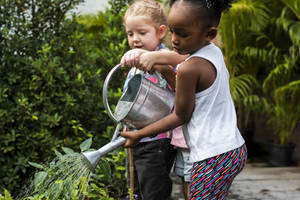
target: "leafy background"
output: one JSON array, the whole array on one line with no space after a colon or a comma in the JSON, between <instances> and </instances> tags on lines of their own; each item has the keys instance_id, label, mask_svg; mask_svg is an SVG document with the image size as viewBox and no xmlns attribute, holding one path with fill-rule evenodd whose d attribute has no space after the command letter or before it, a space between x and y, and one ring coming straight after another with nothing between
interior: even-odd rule
<instances>
[{"instance_id":1,"label":"leafy background","mask_svg":"<svg viewBox=\"0 0 300 200\"><path fill-rule=\"evenodd\" d=\"M118 63L124 52L128 49L122 23L122 14L127 1L111 1L111 9L100 13L89 22L89 16L80 18L76 16L66 17L66 13L82 0L57 0L53 1L31 0L21 0L19 1L1 1L0 24L0 56L0 77L0 103L0 191L5 188L15 196L19 193L20 188L33 172L34 168L30 166L28 162L42 163L53 159L55 150L61 151L61 147L67 147L79 152L79 146L85 139L93 137L93 148L101 147L108 142L114 129L114 125L105 112L101 96L103 82L109 70ZM123 194L115 190L126 190L124 162L125 155L122 149L121 154L117 152L109 156L109 162L115 170L111 175L115 178L105 178L106 188L110 188L119 181L118 186L110 192L117 196ZM113 101L118 99L121 91L111 90L109 98ZM121 82L117 84L111 84L112 88L120 86ZM115 80L123 78L121 72Z\"/></svg>"}]
</instances>

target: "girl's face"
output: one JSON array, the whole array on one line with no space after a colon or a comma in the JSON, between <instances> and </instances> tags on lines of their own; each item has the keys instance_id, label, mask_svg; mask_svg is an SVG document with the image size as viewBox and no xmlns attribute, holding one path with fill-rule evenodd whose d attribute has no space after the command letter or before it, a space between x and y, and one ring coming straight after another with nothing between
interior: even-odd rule
<instances>
[{"instance_id":1,"label":"girl's face","mask_svg":"<svg viewBox=\"0 0 300 200\"><path fill-rule=\"evenodd\" d=\"M163 24L159 27L156 26L148 16L128 16L126 19L125 23L126 31L128 39L129 46L133 49L134 48L139 48L151 51L154 51L160 43L166 33L166 28ZM162 26L164 26L165 31L162 30Z\"/></svg>"},{"instance_id":2,"label":"girl's face","mask_svg":"<svg viewBox=\"0 0 300 200\"><path fill-rule=\"evenodd\" d=\"M204 46L209 43L208 28L200 21L198 15L192 5L183 1L178 1L173 4L169 12L168 18L168 22L170 31L171 42L174 50L180 54L191 54Z\"/></svg>"}]
</instances>

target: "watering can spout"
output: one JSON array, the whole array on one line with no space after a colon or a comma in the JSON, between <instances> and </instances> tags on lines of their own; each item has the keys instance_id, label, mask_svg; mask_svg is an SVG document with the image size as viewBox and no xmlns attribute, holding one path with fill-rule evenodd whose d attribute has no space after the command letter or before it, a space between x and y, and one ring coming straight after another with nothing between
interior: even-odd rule
<instances>
[{"instance_id":1,"label":"watering can spout","mask_svg":"<svg viewBox=\"0 0 300 200\"><path fill-rule=\"evenodd\" d=\"M95 169L95 168L100 160L101 156L102 156L114 150L118 147L121 146L125 143L126 139L120 136L120 137L117 138L113 140L99 149L95 151L86 152L82 153L87 162L89 166L92 170Z\"/></svg>"},{"instance_id":2,"label":"watering can spout","mask_svg":"<svg viewBox=\"0 0 300 200\"><path fill-rule=\"evenodd\" d=\"M86 162L87 162L87 164L92 171L96 166L99 161L101 156L98 152L99 151L89 151L91 152L86 152L82 153L84 157Z\"/></svg>"}]
</instances>

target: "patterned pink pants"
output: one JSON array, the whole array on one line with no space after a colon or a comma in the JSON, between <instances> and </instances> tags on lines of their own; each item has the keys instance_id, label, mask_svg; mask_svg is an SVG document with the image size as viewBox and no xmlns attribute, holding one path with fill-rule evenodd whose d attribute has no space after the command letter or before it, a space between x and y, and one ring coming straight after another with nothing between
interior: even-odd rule
<instances>
[{"instance_id":1,"label":"patterned pink pants","mask_svg":"<svg viewBox=\"0 0 300 200\"><path fill-rule=\"evenodd\" d=\"M225 200L232 182L238 173L242 170L245 165L247 158L247 149L245 144L240 147L236 149L205 160L194 163L191 176L190 195L190 200Z\"/></svg>"}]
</instances>

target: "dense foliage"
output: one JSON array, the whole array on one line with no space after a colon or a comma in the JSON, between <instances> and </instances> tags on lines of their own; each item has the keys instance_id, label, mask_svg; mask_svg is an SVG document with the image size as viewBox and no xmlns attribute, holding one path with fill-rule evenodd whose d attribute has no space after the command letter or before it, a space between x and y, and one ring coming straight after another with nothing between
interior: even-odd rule
<instances>
[{"instance_id":1,"label":"dense foliage","mask_svg":"<svg viewBox=\"0 0 300 200\"><path fill-rule=\"evenodd\" d=\"M291 142L291 135L295 132L295 128L300 119L300 70L299 66L300 62L300 9L300 2L293 0L281 0L275 2L271 0L237 0L233 4L229 12L224 14L219 27L221 35L222 47L227 65L229 69L231 77L230 81L232 94L237 108L239 120L239 125L242 131L249 128L249 114L253 111L257 114L264 114L269 122L269 126L273 128L275 142L285 145Z\"/></svg>"},{"instance_id":2,"label":"dense foliage","mask_svg":"<svg viewBox=\"0 0 300 200\"><path fill-rule=\"evenodd\" d=\"M55 157L54 150L63 147L70 147L75 150L79 150L79 144L86 138L93 137L93 145L98 148L108 142L114 127L104 110L101 94L103 82L108 71L119 62L120 57L127 48L124 32L122 28L122 16L115 13L121 13L125 7L126 1L111 1L111 10L101 14L104 23L98 25L92 35L88 26L79 23L77 18L70 15L70 10L82 0L57 0L53 1L33 0L22 0L20 1L1 1L0 24L0 83L0 122L0 190L7 189L16 196L20 187L27 178L33 169L29 166L28 161L42 163ZM114 181L124 181L125 171L123 167L115 176ZM117 97L119 93L112 92L111 98ZM124 162L124 155L120 160ZM120 191L115 195L120 195Z\"/></svg>"}]
</instances>

